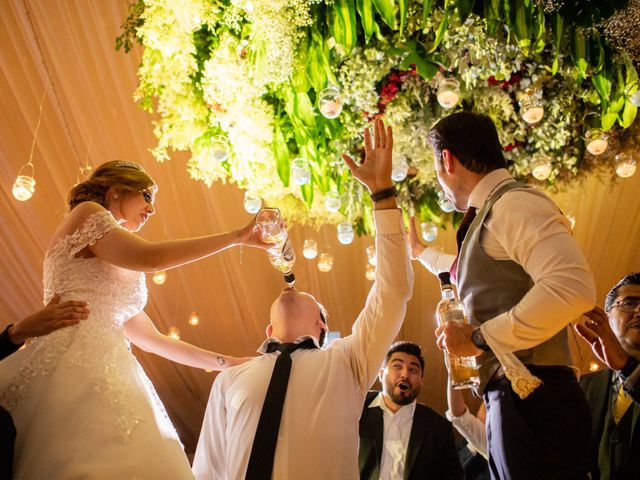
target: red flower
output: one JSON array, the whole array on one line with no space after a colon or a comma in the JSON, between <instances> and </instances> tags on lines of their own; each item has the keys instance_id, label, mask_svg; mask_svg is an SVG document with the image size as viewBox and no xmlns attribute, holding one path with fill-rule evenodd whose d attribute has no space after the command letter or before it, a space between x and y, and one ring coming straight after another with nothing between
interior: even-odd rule
<instances>
[{"instance_id":1,"label":"red flower","mask_svg":"<svg viewBox=\"0 0 640 480\"><path fill-rule=\"evenodd\" d=\"M510 144L504 147L503 148L504 151L508 152L512 151L515 147L515 145L514 144Z\"/></svg>"},{"instance_id":2,"label":"red flower","mask_svg":"<svg viewBox=\"0 0 640 480\"><path fill-rule=\"evenodd\" d=\"M497 80L496 80L495 76L491 75L493 76L488 77L487 80L488 85L493 86L500 84L501 83Z\"/></svg>"}]
</instances>

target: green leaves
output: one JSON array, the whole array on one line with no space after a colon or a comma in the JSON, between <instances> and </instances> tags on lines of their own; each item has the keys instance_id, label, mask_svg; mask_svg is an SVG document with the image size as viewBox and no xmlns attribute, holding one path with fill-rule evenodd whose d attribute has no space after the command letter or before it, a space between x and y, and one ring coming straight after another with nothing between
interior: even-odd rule
<instances>
[{"instance_id":1,"label":"green leaves","mask_svg":"<svg viewBox=\"0 0 640 480\"><path fill-rule=\"evenodd\" d=\"M373 3L377 12L379 13L384 21L392 30L396 30L396 6L394 0L373 0Z\"/></svg>"},{"instance_id":2,"label":"green leaves","mask_svg":"<svg viewBox=\"0 0 640 480\"><path fill-rule=\"evenodd\" d=\"M330 7L329 26L331 34L337 43L343 46L346 55L350 54L357 41L356 30L356 12L354 0L335 0L334 4Z\"/></svg>"},{"instance_id":3,"label":"green leaves","mask_svg":"<svg viewBox=\"0 0 640 480\"><path fill-rule=\"evenodd\" d=\"M365 43L369 43L370 40L375 30L375 24L372 0L356 0L357 8L361 20L361 24L364 32L365 39Z\"/></svg>"},{"instance_id":4,"label":"green leaves","mask_svg":"<svg viewBox=\"0 0 640 480\"><path fill-rule=\"evenodd\" d=\"M557 12L552 14L551 20L553 37L554 57L552 68L552 75L554 76L557 74L559 66L559 61L560 49L563 36L564 24L564 20L562 16Z\"/></svg>"}]
</instances>

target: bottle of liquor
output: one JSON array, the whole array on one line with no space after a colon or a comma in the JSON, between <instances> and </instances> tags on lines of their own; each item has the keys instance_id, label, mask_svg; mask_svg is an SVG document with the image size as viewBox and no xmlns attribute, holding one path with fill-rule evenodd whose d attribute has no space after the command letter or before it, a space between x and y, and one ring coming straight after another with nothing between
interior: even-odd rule
<instances>
[{"instance_id":1,"label":"bottle of liquor","mask_svg":"<svg viewBox=\"0 0 640 480\"><path fill-rule=\"evenodd\" d=\"M291 286L295 283L295 276L292 271L295 260L295 254L288 237L288 233L283 221L280 211L276 208L263 208L257 213L256 222L260 230L262 241L276 244L275 246L267 250L270 262L275 268L284 274L284 279L287 284Z\"/></svg>"},{"instance_id":2,"label":"bottle of liquor","mask_svg":"<svg viewBox=\"0 0 640 480\"><path fill-rule=\"evenodd\" d=\"M458 298L451 282L449 272L443 272L438 275L441 285L442 298L437 306L437 314L438 324L441 325L448 321L455 321L463 323L469 323L463 304ZM445 352L445 361L451 380L452 387L456 389L470 388L478 386L480 382L478 369L475 357L459 357Z\"/></svg>"}]
</instances>

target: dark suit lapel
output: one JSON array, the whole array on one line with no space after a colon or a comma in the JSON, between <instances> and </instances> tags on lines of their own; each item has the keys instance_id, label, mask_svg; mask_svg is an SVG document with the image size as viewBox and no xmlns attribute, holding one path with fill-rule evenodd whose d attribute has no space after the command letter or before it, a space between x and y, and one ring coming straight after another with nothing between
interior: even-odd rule
<instances>
[{"instance_id":1,"label":"dark suit lapel","mask_svg":"<svg viewBox=\"0 0 640 480\"><path fill-rule=\"evenodd\" d=\"M407 454L403 476L405 480L409 479L409 475L413 468L417 459L428 430L427 421L420 404L416 404L413 419L407 450Z\"/></svg>"},{"instance_id":2,"label":"dark suit lapel","mask_svg":"<svg viewBox=\"0 0 640 480\"><path fill-rule=\"evenodd\" d=\"M378 470L378 476L381 462L383 447L384 426L382 409L378 407L371 407L373 408L368 408L370 420L370 424L373 434L372 436L373 440L376 458L376 463Z\"/></svg>"}]
</instances>

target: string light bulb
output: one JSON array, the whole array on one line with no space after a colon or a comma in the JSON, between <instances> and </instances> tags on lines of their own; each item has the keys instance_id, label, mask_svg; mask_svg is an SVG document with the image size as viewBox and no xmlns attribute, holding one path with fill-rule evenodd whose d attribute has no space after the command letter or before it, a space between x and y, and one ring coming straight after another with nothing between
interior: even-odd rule
<instances>
[{"instance_id":1,"label":"string light bulb","mask_svg":"<svg viewBox=\"0 0 640 480\"><path fill-rule=\"evenodd\" d=\"M33 163L33 158L37 134L41 123L42 113L44 103L46 96L46 91L42 97L39 108L39 112L37 122L34 131L29 158L27 163L21 167L12 188L12 193L15 198L20 201L26 201L30 199L34 193L36 184L35 175L35 169ZM24 168L31 167L31 176L23 174Z\"/></svg>"},{"instance_id":2,"label":"string light bulb","mask_svg":"<svg viewBox=\"0 0 640 480\"><path fill-rule=\"evenodd\" d=\"M166 282L167 276L167 275L166 271L158 271L154 273L152 277L152 281L157 285L162 285Z\"/></svg>"}]
</instances>

